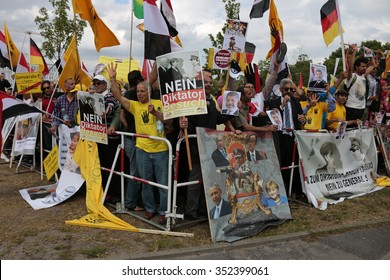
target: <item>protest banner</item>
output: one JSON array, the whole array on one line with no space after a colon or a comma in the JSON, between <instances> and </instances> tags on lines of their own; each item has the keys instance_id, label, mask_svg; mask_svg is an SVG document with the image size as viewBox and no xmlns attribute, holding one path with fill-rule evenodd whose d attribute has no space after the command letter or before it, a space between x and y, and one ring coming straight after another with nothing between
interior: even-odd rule
<instances>
[{"instance_id":1,"label":"protest banner","mask_svg":"<svg viewBox=\"0 0 390 280\"><path fill-rule=\"evenodd\" d=\"M40 89L42 79L41 78L41 73L37 72L27 72L25 73L17 73L15 74L15 78L18 88L18 93L23 94L28 94L41 93L41 87Z\"/></svg>"},{"instance_id":2,"label":"protest banner","mask_svg":"<svg viewBox=\"0 0 390 280\"><path fill-rule=\"evenodd\" d=\"M39 122L41 115L40 113L28 113L30 114L21 115L17 117L14 136L13 145L12 155L17 156L22 154L27 155L34 155L37 138L38 129L39 125Z\"/></svg>"},{"instance_id":3,"label":"protest banner","mask_svg":"<svg viewBox=\"0 0 390 280\"><path fill-rule=\"evenodd\" d=\"M23 189L19 191L21 195L32 208L36 210L40 209L47 208L54 206L66 200L76 193L80 188L84 181L80 174L63 171L58 182L54 184L43 186L34 187Z\"/></svg>"},{"instance_id":4,"label":"protest banner","mask_svg":"<svg viewBox=\"0 0 390 280\"><path fill-rule=\"evenodd\" d=\"M80 116L80 139L106 144L108 143L107 134L107 127L106 120L103 116L105 112L104 103L104 98L102 94L91 94L87 92L78 92L78 97Z\"/></svg>"},{"instance_id":5,"label":"protest banner","mask_svg":"<svg viewBox=\"0 0 390 280\"><path fill-rule=\"evenodd\" d=\"M63 124L59 125L59 136L60 138L59 143L58 164L61 171L74 172L80 174L80 170L78 166L73 159L73 155L77 146L78 142L80 138L80 127L76 126L72 128L70 128Z\"/></svg>"},{"instance_id":6,"label":"protest banner","mask_svg":"<svg viewBox=\"0 0 390 280\"><path fill-rule=\"evenodd\" d=\"M203 128L197 128L197 136L204 188L206 196L211 235L212 241L233 241L254 235L268 227L281 224L287 219L291 219L291 215L284 185L273 141L272 133L265 132L257 134L249 133L235 134Z\"/></svg>"},{"instance_id":7,"label":"protest banner","mask_svg":"<svg viewBox=\"0 0 390 280\"><path fill-rule=\"evenodd\" d=\"M176 52L167 54L157 57L156 61L157 65L161 94L161 99L163 107L163 115L165 120L182 116L205 114L207 113L206 96L204 88L202 70L199 58L199 51L187 51L185 52Z\"/></svg>"},{"instance_id":8,"label":"protest banner","mask_svg":"<svg viewBox=\"0 0 390 280\"><path fill-rule=\"evenodd\" d=\"M248 24L247 22L239 21L241 20L228 19L225 34L224 33L223 49L237 52L241 53L245 52L245 47L246 37Z\"/></svg>"},{"instance_id":9,"label":"protest banner","mask_svg":"<svg viewBox=\"0 0 390 280\"><path fill-rule=\"evenodd\" d=\"M52 179L51 178L58 169L59 168L58 161L58 145L55 145L48 155L46 157L43 162L44 167L47 179L48 180Z\"/></svg>"},{"instance_id":10,"label":"protest banner","mask_svg":"<svg viewBox=\"0 0 390 280\"><path fill-rule=\"evenodd\" d=\"M375 185L375 179L377 167L377 156L375 143L372 129L346 131L343 137L337 137L337 133L310 133L302 131L296 131L295 133L298 143L298 150L302 160L304 173L303 176L306 188L307 195L315 207L322 210L326 209L328 203L333 204L341 202L347 198L351 198L369 193L381 189Z\"/></svg>"},{"instance_id":11,"label":"protest banner","mask_svg":"<svg viewBox=\"0 0 390 280\"><path fill-rule=\"evenodd\" d=\"M128 75L130 67L129 63L129 59L123 59L105 56L100 56L99 59L98 63L100 64L107 65L111 63L117 63L117 80L124 84L129 82L128 81ZM134 70L140 70L139 65L139 61L131 59L131 71ZM99 73L109 79L108 74L105 73L106 70L104 70L103 73Z\"/></svg>"}]
</instances>

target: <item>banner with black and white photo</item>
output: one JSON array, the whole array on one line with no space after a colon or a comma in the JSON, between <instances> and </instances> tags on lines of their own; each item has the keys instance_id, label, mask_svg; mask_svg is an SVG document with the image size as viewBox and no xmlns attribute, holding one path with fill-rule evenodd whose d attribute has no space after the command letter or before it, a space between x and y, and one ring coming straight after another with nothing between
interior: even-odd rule
<instances>
[{"instance_id":1,"label":"banner with black and white photo","mask_svg":"<svg viewBox=\"0 0 390 280\"><path fill-rule=\"evenodd\" d=\"M337 133L310 133L302 131L296 131L295 133L298 144L298 149L303 165L304 174L302 174L305 179L305 183L307 195L315 207L322 210L326 209L328 203L333 204L341 202L347 198L351 198L369 193L381 189L375 185L375 179L377 167L377 156L375 143L372 129L357 130L347 131L343 137L337 137Z\"/></svg>"},{"instance_id":2,"label":"banner with black and white photo","mask_svg":"<svg viewBox=\"0 0 390 280\"><path fill-rule=\"evenodd\" d=\"M272 133L266 132L256 134L252 133L243 133L239 135L230 132L216 131L211 129L197 128L197 136L204 188L206 196L211 235L212 241L235 241L258 233L270 226L281 225L286 219L291 219L291 215L287 197L273 141Z\"/></svg>"},{"instance_id":3,"label":"banner with black and white photo","mask_svg":"<svg viewBox=\"0 0 390 280\"><path fill-rule=\"evenodd\" d=\"M79 126L74 126L76 127L70 128L62 123L59 127L59 137L60 137L59 141L58 164L60 171L65 171L72 172L80 174L80 169L76 163L73 159L73 155L77 146L78 142L80 138L80 130Z\"/></svg>"}]
</instances>

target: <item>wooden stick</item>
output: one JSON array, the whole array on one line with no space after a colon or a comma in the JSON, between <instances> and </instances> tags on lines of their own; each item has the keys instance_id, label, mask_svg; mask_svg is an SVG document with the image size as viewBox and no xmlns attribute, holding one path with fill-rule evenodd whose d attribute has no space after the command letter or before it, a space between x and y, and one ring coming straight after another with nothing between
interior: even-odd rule
<instances>
[{"instance_id":1,"label":"wooden stick","mask_svg":"<svg viewBox=\"0 0 390 280\"><path fill-rule=\"evenodd\" d=\"M192 169L192 163L190 149L189 141L188 137L188 133L187 129L184 129L185 140L187 153L188 161L189 170L191 171Z\"/></svg>"}]
</instances>

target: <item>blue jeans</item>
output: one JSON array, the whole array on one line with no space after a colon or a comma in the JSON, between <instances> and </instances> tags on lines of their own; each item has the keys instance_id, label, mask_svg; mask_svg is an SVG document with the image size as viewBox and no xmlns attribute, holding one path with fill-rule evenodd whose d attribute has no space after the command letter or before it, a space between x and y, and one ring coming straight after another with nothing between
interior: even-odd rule
<instances>
[{"instance_id":1,"label":"blue jeans","mask_svg":"<svg viewBox=\"0 0 390 280\"><path fill-rule=\"evenodd\" d=\"M128 180L126 189L125 198L125 208L135 208L140 200L141 196L142 187L141 182L130 179L126 179ZM129 160L129 175L137 177L140 177L137 167L136 158L135 139L126 136L124 140L124 146L126 155Z\"/></svg>"},{"instance_id":2,"label":"blue jeans","mask_svg":"<svg viewBox=\"0 0 390 280\"><path fill-rule=\"evenodd\" d=\"M148 153L141 149L136 148L136 159L138 170L142 179L158 183L166 186L168 183L168 161L169 153L168 151L153 153ZM158 211L160 215L165 215L165 211L167 210L167 195L168 191L164 189L159 188L160 201L158 210L154 198L154 190L152 185L148 184L144 184L142 190L142 195L144 204L147 212L154 213Z\"/></svg>"}]
</instances>

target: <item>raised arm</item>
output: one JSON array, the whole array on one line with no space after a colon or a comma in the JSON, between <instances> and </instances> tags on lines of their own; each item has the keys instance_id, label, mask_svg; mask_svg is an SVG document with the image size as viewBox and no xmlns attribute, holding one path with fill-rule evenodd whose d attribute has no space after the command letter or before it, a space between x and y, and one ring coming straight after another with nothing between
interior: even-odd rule
<instances>
[{"instance_id":1,"label":"raised arm","mask_svg":"<svg viewBox=\"0 0 390 280\"><path fill-rule=\"evenodd\" d=\"M123 109L129 111L130 105L129 99L126 98L122 96L120 88L118 83L116 79L117 71L116 73L117 65L115 62L115 66L112 62L106 66L110 77L111 85L111 91L116 99L121 103Z\"/></svg>"}]
</instances>

